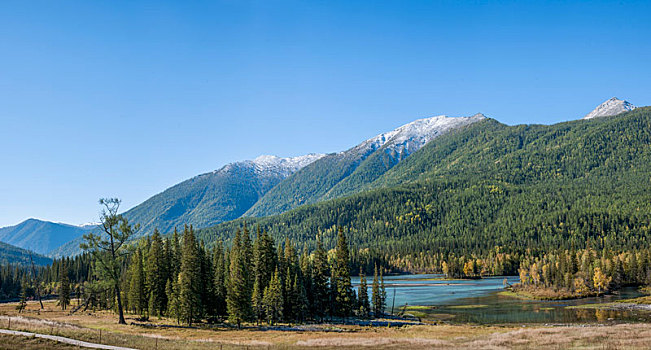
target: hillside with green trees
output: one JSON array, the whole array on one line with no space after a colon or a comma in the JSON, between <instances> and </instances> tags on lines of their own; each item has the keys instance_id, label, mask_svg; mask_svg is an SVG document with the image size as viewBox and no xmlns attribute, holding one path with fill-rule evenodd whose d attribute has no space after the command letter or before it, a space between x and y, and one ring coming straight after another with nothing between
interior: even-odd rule
<instances>
[{"instance_id":1,"label":"hillside with green trees","mask_svg":"<svg viewBox=\"0 0 651 350\"><path fill-rule=\"evenodd\" d=\"M199 227L207 227L221 222L235 219L239 217L254 204L259 198L285 178L284 174L273 172L258 175L250 161L230 164L217 171L200 175L176 185L154 196L137 206L129 210L125 214L131 221L141 224L140 234L151 234L156 227L163 232L171 232L175 226L182 226L187 223L191 223Z\"/></svg>"},{"instance_id":2,"label":"hillside with green trees","mask_svg":"<svg viewBox=\"0 0 651 350\"><path fill-rule=\"evenodd\" d=\"M77 226L40 220L31 218L13 226L4 227L0 228L0 241L6 243L41 254L46 255L50 253L55 249L77 238L81 238L82 235L92 229L93 225Z\"/></svg>"},{"instance_id":3,"label":"hillside with green trees","mask_svg":"<svg viewBox=\"0 0 651 350\"><path fill-rule=\"evenodd\" d=\"M369 139L343 152L329 154L300 170L273 188L257 202L243 215L259 217L278 214L306 204L312 204L326 200L343 197L363 190L365 186L380 178L387 171L409 157L432 140L463 127L487 119L481 113L468 117L455 117L439 116L420 119L404 125L394 130Z\"/></svg>"},{"instance_id":4,"label":"hillside with green trees","mask_svg":"<svg viewBox=\"0 0 651 350\"><path fill-rule=\"evenodd\" d=\"M369 254L379 256L409 270L439 270L441 260L453 255L521 254L525 252L542 252L557 249L578 249L587 247L615 249L629 249L649 244L651 230L651 108L641 108L618 116L589 120L580 120L552 125L507 126L492 120L486 120L439 137L391 169L367 187L371 190L347 197L301 207L277 216L241 219L200 230L198 236L208 242L229 241L235 229L244 221L253 225L260 225L275 235L314 247L317 234L323 232L325 246L334 247L331 233L338 224L350 228L351 245Z\"/></svg>"},{"instance_id":5,"label":"hillside with green trees","mask_svg":"<svg viewBox=\"0 0 651 350\"><path fill-rule=\"evenodd\" d=\"M0 242L0 265L30 265L30 254L35 265L46 265L51 263L52 259L46 257L12 245Z\"/></svg>"}]
</instances>

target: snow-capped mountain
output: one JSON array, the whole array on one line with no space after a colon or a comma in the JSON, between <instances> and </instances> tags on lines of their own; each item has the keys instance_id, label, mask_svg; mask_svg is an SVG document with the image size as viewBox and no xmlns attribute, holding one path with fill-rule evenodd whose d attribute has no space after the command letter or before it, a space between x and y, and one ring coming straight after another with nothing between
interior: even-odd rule
<instances>
[{"instance_id":1,"label":"snow-capped mountain","mask_svg":"<svg viewBox=\"0 0 651 350\"><path fill-rule=\"evenodd\" d=\"M482 120L486 118L483 114L479 113L469 117L449 117L444 115L420 119L399 127L389 132L383 133L368 140L353 148L353 150L375 150L384 147L385 152L389 154L393 152L406 156L416 151L436 137L445 133L450 130Z\"/></svg>"},{"instance_id":2,"label":"snow-capped mountain","mask_svg":"<svg viewBox=\"0 0 651 350\"><path fill-rule=\"evenodd\" d=\"M327 155L317 160L290 176L263 196L254 206L245 213L246 216L262 216L280 213L304 204L309 204L354 193L362 189L398 163L437 137L455 129L486 119L483 114L476 114L470 117L457 117L437 116L417 120L371 138L345 151Z\"/></svg>"},{"instance_id":3,"label":"snow-capped mountain","mask_svg":"<svg viewBox=\"0 0 651 350\"><path fill-rule=\"evenodd\" d=\"M140 234L149 234L156 228L163 232L171 232L175 227L182 228L186 224L191 224L196 228L201 228L213 225L221 222L238 218L264 195L268 191L296 171L322 157L322 154L309 154L304 156L284 158L266 155L260 156L252 160L247 160L228 164L217 170L196 176L171 187L124 213L130 222L141 224Z\"/></svg>"},{"instance_id":4,"label":"snow-capped mountain","mask_svg":"<svg viewBox=\"0 0 651 350\"><path fill-rule=\"evenodd\" d=\"M325 156L324 154L318 154L313 153L295 157L283 158L272 155L262 155L251 161L244 161L246 162L250 162L254 167L256 171L261 173L270 172L288 176L311 163Z\"/></svg>"},{"instance_id":5,"label":"snow-capped mountain","mask_svg":"<svg viewBox=\"0 0 651 350\"><path fill-rule=\"evenodd\" d=\"M612 97L597 107L592 111L586 115L583 119L591 119L601 117L613 116L619 114L638 108L627 101Z\"/></svg>"}]
</instances>

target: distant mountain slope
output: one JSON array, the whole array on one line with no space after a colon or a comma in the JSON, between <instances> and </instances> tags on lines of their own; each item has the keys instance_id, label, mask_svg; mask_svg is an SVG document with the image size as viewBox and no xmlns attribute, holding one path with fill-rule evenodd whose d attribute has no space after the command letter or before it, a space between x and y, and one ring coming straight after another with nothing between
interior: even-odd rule
<instances>
[{"instance_id":1,"label":"distant mountain slope","mask_svg":"<svg viewBox=\"0 0 651 350\"><path fill-rule=\"evenodd\" d=\"M33 251L39 254L48 254L54 249L86 233L91 228L51 222L35 219L29 219L14 226L0 228L0 241L25 249Z\"/></svg>"},{"instance_id":2,"label":"distant mountain slope","mask_svg":"<svg viewBox=\"0 0 651 350\"><path fill-rule=\"evenodd\" d=\"M592 111L586 115L583 119L590 119L617 115L625 112L634 110L636 107L627 101L623 100L613 97L603 103L597 107Z\"/></svg>"},{"instance_id":3,"label":"distant mountain slope","mask_svg":"<svg viewBox=\"0 0 651 350\"><path fill-rule=\"evenodd\" d=\"M470 117L453 117L439 116L417 120L391 131L369 139L346 151L328 155L309 165L289 177L262 197L256 204L243 215L247 216L263 216L277 214L305 204L309 204L354 193L373 181L388 170L435 138L457 128L486 119L481 113Z\"/></svg>"},{"instance_id":4,"label":"distant mountain slope","mask_svg":"<svg viewBox=\"0 0 651 350\"><path fill-rule=\"evenodd\" d=\"M208 242L231 239L237 227L245 221L250 225L260 225L279 239L287 238L299 245L306 244L313 247L317 233L322 232L326 246L332 247L336 236L335 225L343 225L351 230L350 240L354 247L375 249L385 254L448 253L452 250L492 249L495 245L523 251L528 248L551 249L592 246L605 246L615 249L651 238L651 108L645 106L612 118L601 118L588 121L580 120L552 125L526 125L510 126L488 119L451 132L436 139L378 178L375 189L350 196L301 207L276 216L241 219L198 231L198 237Z\"/></svg>"},{"instance_id":5,"label":"distant mountain slope","mask_svg":"<svg viewBox=\"0 0 651 350\"><path fill-rule=\"evenodd\" d=\"M272 156L261 156L252 161L245 161L229 164L216 171L200 175L180 183L154 196L123 214L131 221L129 222L141 224L140 235L149 234L156 228L163 232L170 232L177 226L181 227L185 224L191 224L199 228L238 218L252 206L268 191L297 170L322 157L318 154L311 154L303 156L290 158L283 158Z\"/></svg>"},{"instance_id":6,"label":"distant mountain slope","mask_svg":"<svg viewBox=\"0 0 651 350\"><path fill-rule=\"evenodd\" d=\"M21 264L25 265L30 264L30 253L29 251L15 246L0 242L0 265L17 264ZM52 259L46 257L35 253L31 253L34 264L39 265L47 265L52 263Z\"/></svg>"}]
</instances>

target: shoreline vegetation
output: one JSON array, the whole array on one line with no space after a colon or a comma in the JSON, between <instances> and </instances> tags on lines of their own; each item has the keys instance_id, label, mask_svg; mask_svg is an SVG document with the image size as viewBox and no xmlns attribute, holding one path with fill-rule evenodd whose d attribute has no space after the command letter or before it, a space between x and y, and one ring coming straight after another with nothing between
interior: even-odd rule
<instances>
[{"instance_id":1,"label":"shoreline vegetation","mask_svg":"<svg viewBox=\"0 0 651 350\"><path fill-rule=\"evenodd\" d=\"M549 287L540 287L522 286L517 284L506 288L502 291L498 293L499 295L529 300L570 300L601 296L608 293L599 293L591 291L581 293L566 289L560 289Z\"/></svg>"},{"instance_id":2,"label":"shoreline vegetation","mask_svg":"<svg viewBox=\"0 0 651 350\"><path fill-rule=\"evenodd\" d=\"M258 327L253 322L240 329L215 325L196 324L192 327L175 325L175 320L168 318L153 318L148 321L152 326L139 324L137 315L129 313L125 314L128 324L123 326L115 322L115 314L107 309L74 314L61 310L53 300L44 302L46 308L41 311L36 301L29 301L20 316L17 312L15 303L0 304L0 328L7 328L7 316L12 318L10 329L45 334L51 334L96 343L145 349L239 349L293 349L314 347L320 349L355 349L366 347L381 349L404 347L415 349L446 348L453 349L496 348L587 348L637 348L642 349L651 347L651 325L633 323L604 325L596 324L577 324L551 325L533 324L521 325L419 324L415 323L389 327L370 327L362 325L325 323L320 325L296 325L282 324ZM8 344L20 344L24 350L51 348L53 343L31 347L34 341L29 338L15 337L5 337ZM411 306L406 309L410 311L425 310L424 306Z\"/></svg>"}]
</instances>

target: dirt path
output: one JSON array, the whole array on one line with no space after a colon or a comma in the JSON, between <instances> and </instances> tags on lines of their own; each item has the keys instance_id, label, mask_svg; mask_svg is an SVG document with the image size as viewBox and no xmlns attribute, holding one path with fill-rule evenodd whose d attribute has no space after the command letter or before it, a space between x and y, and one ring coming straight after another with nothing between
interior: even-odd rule
<instances>
[{"instance_id":1,"label":"dirt path","mask_svg":"<svg viewBox=\"0 0 651 350\"><path fill-rule=\"evenodd\" d=\"M4 334L17 336L34 337L46 339L68 344L81 347L97 349L114 350L137 350L132 348L121 347L87 342L74 339L57 336L26 332L0 329L0 334Z\"/></svg>"}]
</instances>

